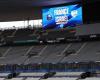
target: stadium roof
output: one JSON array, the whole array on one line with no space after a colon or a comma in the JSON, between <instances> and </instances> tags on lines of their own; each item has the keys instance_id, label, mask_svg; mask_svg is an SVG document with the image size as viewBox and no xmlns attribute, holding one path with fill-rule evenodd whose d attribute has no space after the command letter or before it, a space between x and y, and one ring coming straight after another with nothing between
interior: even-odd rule
<instances>
[{"instance_id":1,"label":"stadium roof","mask_svg":"<svg viewBox=\"0 0 100 80\"><path fill-rule=\"evenodd\" d=\"M73 2L79 1L81 0L0 0L0 9L3 8L13 8L11 7L15 8L18 7L22 8L27 7L42 6L53 5L61 4Z\"/></svg>"},{"instance_id":2,"label":"stadium roof","mask_svg":"<svg viewBox=\"0 0 100 80\"><path fill-rule=\"evenodd\" d=\"M38 6L43 6L56 5L68 3L79 2L83 1L92 2L96 1L94 2L99 1L100 1L100 0L0 0L0 11L6 10L4 11L8 10L21 9L22 9L29 8L27 9L34 7L38 7L36 6L40 7Z\"/></svg>"}]
</instances>

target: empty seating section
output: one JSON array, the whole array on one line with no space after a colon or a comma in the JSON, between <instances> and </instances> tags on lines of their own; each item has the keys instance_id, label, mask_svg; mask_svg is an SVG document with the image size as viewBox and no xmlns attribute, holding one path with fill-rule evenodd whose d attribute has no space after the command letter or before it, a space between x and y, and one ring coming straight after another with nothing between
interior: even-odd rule
<instances>
[{"instance_id":1,"label":"empty seating section","mask_svg":"<svg viewBox=\"0 0 100 80\"><path fill-rule=\"evenodd\" d=\"M42 62L43 63L54 63L55 64L60 62L60 59L61 61L64 56L57 55L53 56L54 55L50 56L51 57L47 56Z\"/></svg>"},{"instance_id":2,"label":"empty seating section","mask_svg":"<svg viewBox=\"0 0 100 80\"><path fill-rule=\"evenodd\" d=\"M56 55L60 55L63 50L64 50L67 45L68 44L56 44L54 45L48 45L46 49L45 49L41 55L41 56L45 56Z\"/></svg>"},{"instance_id":3,"label":"empty seating section","mask_svg":"<svg viewBox=\"0 0 100 80\"><path fill-rule=\"evenodd\" d=\"M99 59L100 55L100 52L99 54L100 48L99 50L100 44L99 46L100 42L98 41L96 42L89 42L82 44L85 46L80 50L80 52L75 55L71 55L67 57L66 57L61 61L64 62L82 62L95 61L100 61L100 57ZM86 45L84 45L84 44L85 44ZM91 57L90 58L90 56L91 56Z\"/></svg>"},{"instance_id":4,"label":"empty seating section","mask_svg":"<svg viewBox=\"0 0 100 80\"><path fill-rule=\"evenodd\" d=\"M35 40L37 38L35 37L37 36L33 35L34 31L35 30L27 28L25 29L18 29L15 34L13 38L14 41L20 41L31 40Z\"/></svg>"},{"instance_id":5,"label":"empty seating section","mask_svg":"<svg viewBox=\"0 0 100 80\"><path fill-rule=\"evenodd\" d=\"M30 40L37 40L36 36L27 36L27 35L26 36L18 36L18 37L15 36L15 37L12 38L13 41L15 41L15 42L21 42L21 41L23 42L27 40L27 41L30 41ZM11 38L10 38L11 39ZM8 40L9 40L9 39Z\"/></svg>"},{"instance_id":6,"label":"empty seating section","mask_svg":"<svg viewBox=\"0 0 100 80\"><path fill-rule=\"evenodd\" d=\"M22 56L18 57L14 56L9 56L11 57L4 57L0 58L0 64L20 64L24 63L24 61L28 58L26 56Z\"/></svg>"},{"instance_id":7,"label":"empty seating section","mask_svg":"<svg viewBox=\"0 0 100 80\"><path fill-rule=\"evenodd\" d=\"M72 34L70 33L69 32L67 29L59 30L49 31L45 32L48 33L46 35L42 35L42 33L40 34L35 34L35 31L33 29L29 28L24 28L26 29L20 29L16 30L16 29L11 30L7 30L1 31L0 38L4 38L5 40L3 41L10 43L8 42L15 41L19 41L32 40L37 40L37 37L40 41L41 39L46 40L50 40L48 39L53 40L59 38L65 38L71 36L73 36L73 32Z\"/></svg>"},{"instance_id":8,"label":"empty seating section","mask_svg":"<svg viewBox=\"0 0 100 80\"><path fill-rule=\"evenodd\" d=\"M81 58L78 60L83 61L100 61L100 51L99 53L100 49L100 42L98 41L96 42L88 42L86 46L81 50L79 55L76 56ZM90 58L90 56L91 56L91 57Z\"/></svg>"},{"instance_id":9,"label":"empty seating section","mask_svg":"<svg viewBox=\"0 0 100 80\"><path fill-rule=\"evenodd\" d=\"M0 57L2 57L6 52L9 48L10 47L0 47Z\"/></svg>"},{"instance_id":10,"label":"empty seating section","mask_svg":"<svg viewBox=\"0 0 100 80\"><path fill-rule=\"evenodd\" d=\"M37 46L32 46L32 47L28 54L31 54L38 55L42 50L45 46L46 45L35 45Z\"/></svg>"},{"instance_id":11,"label":"empty seating section","mask_svg":"<svg viewBox=\"0 0 100 80\"><path fill-rule=\"evenodd\" d=\"M31 46L15 46L17 47L14 46L12 47L10 47L8 52L6 56L21 56L25 55L28 50L30 47Z\"/></svg>"},{"instance_id":12,"label":"empty seating section","mask_svg":"<svg viewBox=\"0 0 100 80\"><path fill-rule=\"evenodd\" d=\"M25 64L32 63L58 63L73 62L81 62L96 61L100 61L100 48L99 50L100 46L100 41L95 41L93 42L82 42L74 43L58 44L42 45L25 46L20 46L4 47L0 47L0 52L2 53L0 53L2 58L0 58L0 63L8 63L6 62L10 63L13 62L11 63L17 62L15 63L20 63L24 62L25 58L26 59ZM71 55L70 53L69 55L68 50L69 52L72 51ZM68 54L68 56L65 56L65 54ZM16 59L16 61L14 57L18 58ZM91 54L91 59L90 57ZM6 60L9 59L8 61ZM22 56L22 60L21 58ZM18 62L19 61L21 62Z\"/></svg>"},{"instance_id":13,"label":"empty seating section","mask_svg":"<svg viewBox=\"0 0 100 80\"><path fill-rule=\"evenodd\" d=\"M20 41L33 40L37 40L37 38L34 34L34 30L29 28L25 28L25 29L11 30L6 30L2 31L1 35L0 36L2 37L6 37L4 38L5 40L3 41L9 42L7 43L15 41Z\"/></svg>"},{"instance_id":14,"label":"empty seating section","mask_svg":"<svg viewBox=\"0 0 100 80\"><path fill-rule=\"evenodd\" d=\"M15 35L16 36L28 36L32 34L33 34L34 31L31 29L25 28L27 29L18 29Z\"/></svg>"},{"instance_id":15,"label":"empty seating section","mask_svg":"<svg viewBox=\"0 0 100 80\"><path fill-rule=\"evenodd\" d=\"M46 57L34 56L28 59L27 60L25 63L26 64L31 64L38 63L42 63L45 58Z\"/></svg>"},{"instance_id":16,"label":"empty seating section","mask_svg":"<svg viewBox=\"0 0 100 80\"><path fill-rule=\"evenodd\" d=\"M59 62L59 60L63 57L61 56L60 55L65 48L66 48L67 44L56 44L54 45L48 45L46 49L45 49L41 55L41 56L45 56L44 60L41 62L46 63L55 63Z\"/></svg>"},{"instance_id":17,"label":"empty seating section","mask_svg":"<svg viewBox=\"0 0 100 80\"><path fill-rule=\"evenodd\" d=\"M74 35L74 30L73 32L69 32L69 30L65 29L61 30L59 30L47 31L45 35L45 32L42 36L41 34L41 39L43 39L54 40L58 38L62 38L73 37ZM62 36L62 34L63 34L63 35Z\"/></svg>"},{"instance_id":18,"label":"empty seating section","mask_svg":"<svg viewBox=\"0 0 100 80\"><path fill-rule=\"evenodd\" d=\"M8 30L0 31L0 41L1 43L6 42L8 37L12 37L13 36L15 31L17 30L13 29L12 30ZM12 39L8 40L8 41L12 41L10 40Z\"/></svg>"},{"instance_id":19,"label":"empty seating section","mask_svg":"<svg viewBox=\"0 0 100 80\"><path fill-rule=\"evenodd\" d=\"M74 50L76 52L82 47L83 43L71 43L71 44L68 48L67 50Z\"/></svg>"},{"instance_id":20,"label":"empty seating section","mask_svg":"<svg viewBox=\"0 0 100 80\"><path fill-rule=\"evenodd\" d=\"M11 29L13 30L6 30L2 31L1 36L3 37L12 36L15 31L15 29Z\"/></svg>"},{"instance_id":21,"label":"empty seating section","mask_svg":"<svg viewBox=\"0 0 100 80\"><path fill-rule=\"evenodd\" d=\"M56 55L59 55L62 52L62 50L64 50L66 45L63 45L62 44L60 45L59 43L58 45L49 45L44 47L44 48L42 48L41 52L39 53L39 56L36 57L36 56L35 57L34 56L30 58L29 61L28 61L29 63L45 63L47 60L46 59L49 59L49 57L50 57L50 60L52 60L50 56L56 56ZM33 47L34 48L34 47ZM35 49L34 50L35 50ZM53 59L54 60L54 59ZM56 60L56 59L55 60ZM49 62L49 61L48 62Z\"/></svg>"},{"instance_id":22,"label":"empty seating section","mask_svg":"<svg viewBox=\"0 0 100 80\"><path fill-rule=\"evenodd\" d=\"M38 45L36 46L32 46L31 50L29 51L28 55L33 55L24 63L41 63L44 58L45 57L40 57L40 55L44 49L45 49L46 45Z\"/></svg>"},{"instance_id":23,"label":"empty seating section","mask_svg":"<svg viewBox=\"0 0 100 80\"><path fill-rule=\"evenodd\" d=\"M43 76L45 73L46 72L35 72L33 73L19 73L21 74L17 77L36 77L34 78L38 77L38 78Z\"/></svg>"},{"instance_id":24,"label":"empty seating section","mask_svg":"<svg viewBox=\"0 0 100 80\"><path fill-rule=\"evenodd\" d=\"M70 50L75 50L77 52L81 47L83 45L83 43L62 44L62 45L60 44L60 45L57 45L58 48L57 53L64 54L65 53L67 54L66 52ZM65 56L64 55L58 55L56 54L56 51L54 53L51 52L51 53L49 53L51 55L46 58L43 62L45 62L45 63L59 63L61 59L62 60ZM62 45L64 45L62 46ZM57 49L57 48L55 47ZM53 49L53 48L52 49ZM49 51L50 52L50 51ZM75 54L75 53L74 54Z\"/></svg>"}]
</instances>

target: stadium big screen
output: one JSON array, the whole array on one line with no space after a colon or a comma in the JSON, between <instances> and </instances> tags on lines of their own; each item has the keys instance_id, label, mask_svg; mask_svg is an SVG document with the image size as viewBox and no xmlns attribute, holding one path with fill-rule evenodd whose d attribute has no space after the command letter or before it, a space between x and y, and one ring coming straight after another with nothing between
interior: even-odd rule
<instances>
[{"instance_id":1,"label":"stadium big screen","mask_svg":"<svg viewBox=\"0 0 100 80\"><path fill-rule=\"evenodd\" d=\"M83 23L82 14L82 5L80 4L73 4L75 5L61 6L59 7L45 8L42 10L42 16L43 18L42 19L43 29L56 29L65 28L70 26L71 27L75 27L75 26Z\"/></svg>"}]
</instances>

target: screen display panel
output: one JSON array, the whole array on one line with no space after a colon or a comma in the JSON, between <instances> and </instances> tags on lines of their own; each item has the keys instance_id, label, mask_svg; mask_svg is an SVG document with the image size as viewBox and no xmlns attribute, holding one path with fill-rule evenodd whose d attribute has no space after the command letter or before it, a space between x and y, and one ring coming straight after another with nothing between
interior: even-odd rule
<instances>
[{"instance_id":1,"label":"screen display panel","mask_svg":"<svg viewBox=\"0 0 100 80\"><path fill-rule=\"evenodd\" d=\"M66 28L70 26L71 27L75 27L75 26L83 23L82 10L82 5L80 4L76 4L72 5L64 6L49 8L46 8L42 10L42 25L43 23L42 27L43 25L43 29L55 29Z\"/></svg>"}]
</instances>

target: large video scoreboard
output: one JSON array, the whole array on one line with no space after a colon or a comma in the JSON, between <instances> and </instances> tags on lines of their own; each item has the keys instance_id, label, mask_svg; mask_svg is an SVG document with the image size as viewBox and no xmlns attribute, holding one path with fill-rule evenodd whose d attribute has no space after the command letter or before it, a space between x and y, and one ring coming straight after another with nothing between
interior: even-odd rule
<instances>
[{"instance_id":1,"label":"large video scoreboard","mask_svg":"<svg viewBox=\"0 0 100 80\"><path fill-rule=\"evenodd\" d=\"M65 28L69 26L71 27L75 27L75 26L83 23L82 16L82 5L80 4L73 4L75 5L61 6L59 7L45 8L42 10L42 19L43 29L56 29Z\"/></svg>"}]
</instances>

